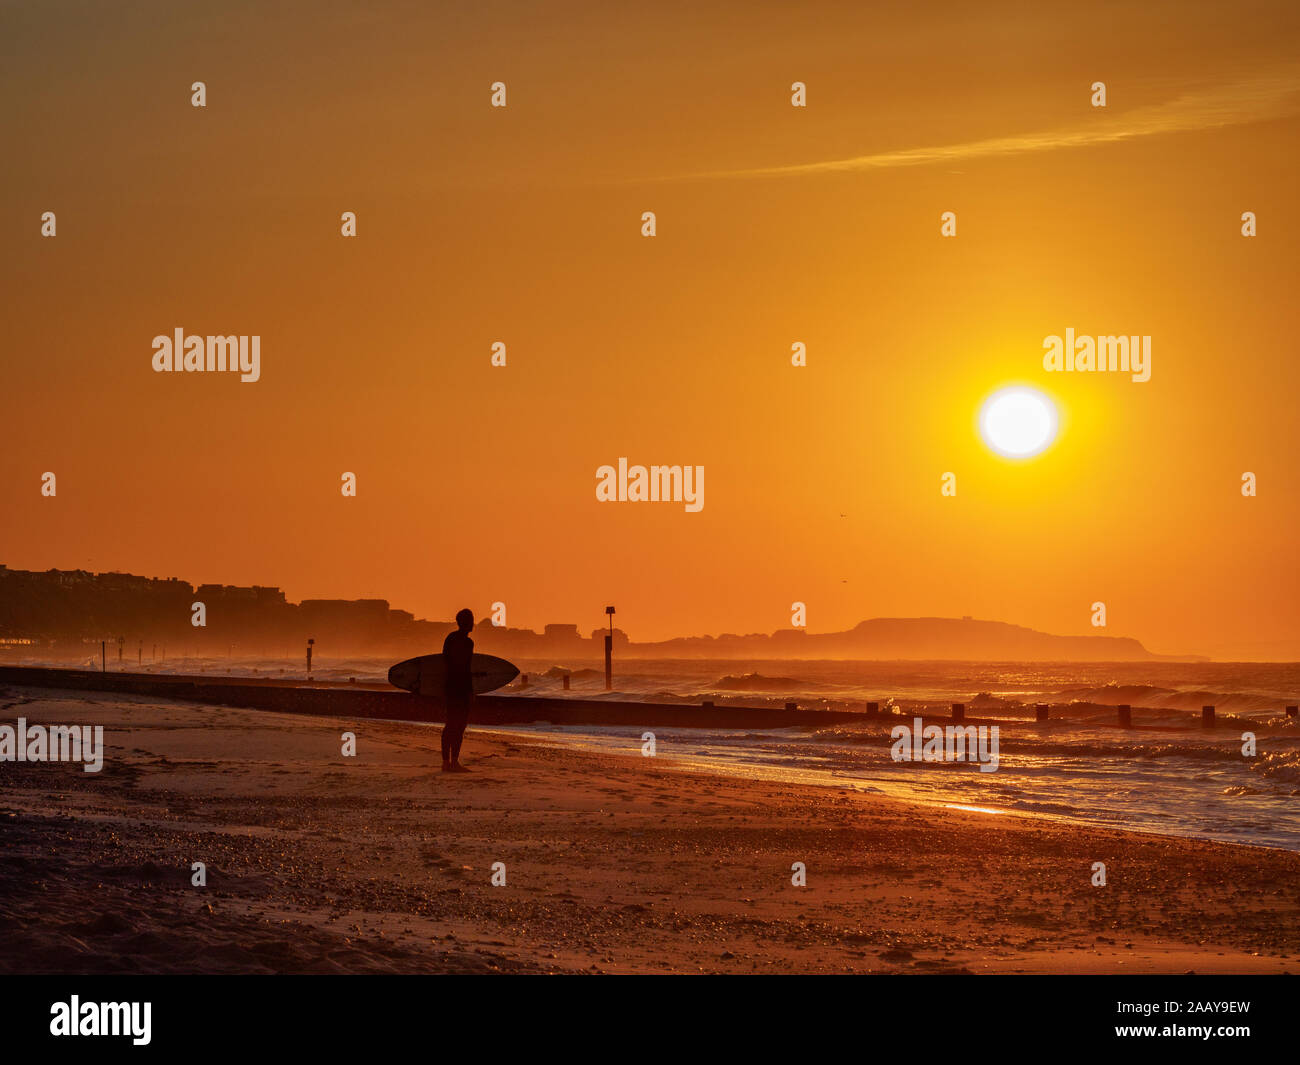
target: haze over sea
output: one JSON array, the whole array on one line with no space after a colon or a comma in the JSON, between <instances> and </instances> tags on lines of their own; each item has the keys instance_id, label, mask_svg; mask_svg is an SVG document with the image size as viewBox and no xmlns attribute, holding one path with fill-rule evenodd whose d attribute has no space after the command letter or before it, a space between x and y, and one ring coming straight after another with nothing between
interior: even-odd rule
<instances>
[{"instance_id":1,"label":"haze over sea","mask_svg":"<svg viewBox=\"0 0 1300 1065\"><path fill-rule=\"evenodd\" d=\"M1300 721L1284 715L1284 707L1300 700L1300 663L1016 663L678 660L672 661L614 661L615 691L605 693L601 662L519 661L529 683L504 690L519 697L561 697L760 706L793 702L809 710L809 727L771 730L656 729L657 755L711 769L792 781L821 782L933 804L965 806L1135 830L1300 850ZM921 712L947 716L952 702L965 703L967 716L1002 721L999 771L982 774L974 764L896 763L891 759L889 729ZM303 678L302 661L209 658L168 660L153 667L157 672ZM516 727L572 745L640 751L642 728L537 725ZM384 684L390 659L329 659L314 662L316 680ZM815 710L862 710L869 699L893 716L883 722L817 727ZM1119 704L1132 705L1134 731L1114 727ZM1203 705L1215 705L1219 729L1199 729ZM1042 726L1032 723L1034 703L1050 704L1051 720ZM1242 756L1242 732L1257 733L1257 756ZM561 677L571 672L571 689L565 693Z\"/></svg>"}]
</instances>

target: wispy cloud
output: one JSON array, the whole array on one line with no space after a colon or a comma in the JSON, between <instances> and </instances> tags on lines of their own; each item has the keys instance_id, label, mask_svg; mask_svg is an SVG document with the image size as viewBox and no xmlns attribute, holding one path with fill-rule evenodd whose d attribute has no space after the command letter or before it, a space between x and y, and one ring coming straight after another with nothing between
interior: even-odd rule
<instances>
[{"instance_id":1,"label":"wispy cloud","mask_svg":"<svg viewBox=\"0 0 1300 1065\"><path fill-rule=\"evenodd\" d=\"M1169 101L1114 114L1098 110L1095 120L1062 129L944 145L883 152L817 162L689 175L698 178L728 178L806 175L964 162L969 160L1106 144L1163 134L1211 129L1271 120L1300 113L1300 72L1293 71L1185 93Z\"/></svg>"}]
</instances>

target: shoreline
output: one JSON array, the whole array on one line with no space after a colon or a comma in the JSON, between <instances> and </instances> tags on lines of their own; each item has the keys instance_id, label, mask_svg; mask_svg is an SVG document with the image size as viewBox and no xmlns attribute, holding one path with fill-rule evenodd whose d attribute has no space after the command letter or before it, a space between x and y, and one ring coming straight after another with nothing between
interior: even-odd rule
<instances>
[{"instance_id":1,"label":"shoreline","mask_svg":"<svg viewBox=\"0 0 1300 1065\"><path fill-rule=\"evenodd\" d=\"M670 760L574 749L510 730L469 727L464 777L437 772L438 730L395 722L268 713L122 696L3 688L3 715L35 722L103 724L109 751L101 774L61 764L0 764L0 972L1160 972L1300 972L1300 853L933 806L809 783L793 784L673 766ZM207 887L190 884L195 860L207 864ZM1090 886L1095 860L1107 865L1107 886ZM344 732L356 735L357 757L340 756ZM790 883L796 861L806 865L807 887ZM505 863L506 885L491 886L494 862Z\"/></svg>"},{"instance_id":2,"label":"shoreline","mask_svg":"<svg viewBox=\"0 0 1300 1065\"><path fill-rule=\"evenodd\" d=\"M930 809L978 812L991 816L1039 820L1062 826L1104 830L1159 839L1199 841L1227 847L1240 847L1268 851L1300 854L1300 844L1294 847L1257 842L1221 839L1184 832L1163 832L1143 827L1114 826L1101 822L1046 812L961 803L940 799L891 794L873 782L835 776L828 771L800 768L783 771L775 768L763 767L756 772L743 765L718 761L691 761L690 756L660 755L662 764L676 767L680 772L761 780L798 787L815 787L852 793L862 798L901 803ZM619 754L630 758L634 753L631 747L619 753L601 748L554 742L525 727L487 726L475 731L510 737L529 737L539 745L583 752Z\"/></svg>"}]
</instances>

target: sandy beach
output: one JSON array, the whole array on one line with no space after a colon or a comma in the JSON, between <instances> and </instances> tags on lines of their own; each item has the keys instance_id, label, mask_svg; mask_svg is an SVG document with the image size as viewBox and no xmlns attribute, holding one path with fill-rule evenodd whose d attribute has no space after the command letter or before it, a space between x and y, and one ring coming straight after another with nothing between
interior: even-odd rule
<instances>
[{"instance_id":1,"label":"sandy beach","mask_svg":"<svg viewBox=\"0 0 1300 1065\"><path fill-rule=\"evenodd\" d=\"M662 748L658 757L577 750L538 736L470 729L464 776L438 773L438 727L281 714L107 694L10 688L0 694L4 722L104 725L107 753L101 773L85 773L79 764L0 763L0 973L448 972L1300 973L1300 853L1095 829L1038 819L912 805L832 787L799 786L685 770ZM206 863L207 887L191 886L192 862ZM1092 864L1106 862L1108 884L1091 887ZM356 733L356 757L341 756L343 733ZM807 887L790 883L795 862L807 865ZM497 862L505 863L505 886L490 883Z\"/></svg>"}]
</instances>

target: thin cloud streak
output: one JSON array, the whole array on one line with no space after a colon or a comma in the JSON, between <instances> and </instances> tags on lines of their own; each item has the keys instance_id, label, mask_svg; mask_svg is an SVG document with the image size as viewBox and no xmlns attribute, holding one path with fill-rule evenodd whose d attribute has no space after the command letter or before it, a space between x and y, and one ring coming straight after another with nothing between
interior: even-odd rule
<instances>
[{"instance_id":1,"label":"thin cloud streak","mask_svg":"<svg viewBox=\"0 0 1300 1065\"><path fill-rule=\"evenodd\" d=\"M690 175L696 178L727 178L807 175L962 162L976 159L1115 143L1147 136L1218 128L1279 119L1300 113L1300 78L1294 72L1230 85L1220 89L1191 92L1164 103L1134 109L1111 118L1102 113L1096 122L1069 129L988 139L959 144L901 150L812 163Z\"/></svg>"}]
</instances>

